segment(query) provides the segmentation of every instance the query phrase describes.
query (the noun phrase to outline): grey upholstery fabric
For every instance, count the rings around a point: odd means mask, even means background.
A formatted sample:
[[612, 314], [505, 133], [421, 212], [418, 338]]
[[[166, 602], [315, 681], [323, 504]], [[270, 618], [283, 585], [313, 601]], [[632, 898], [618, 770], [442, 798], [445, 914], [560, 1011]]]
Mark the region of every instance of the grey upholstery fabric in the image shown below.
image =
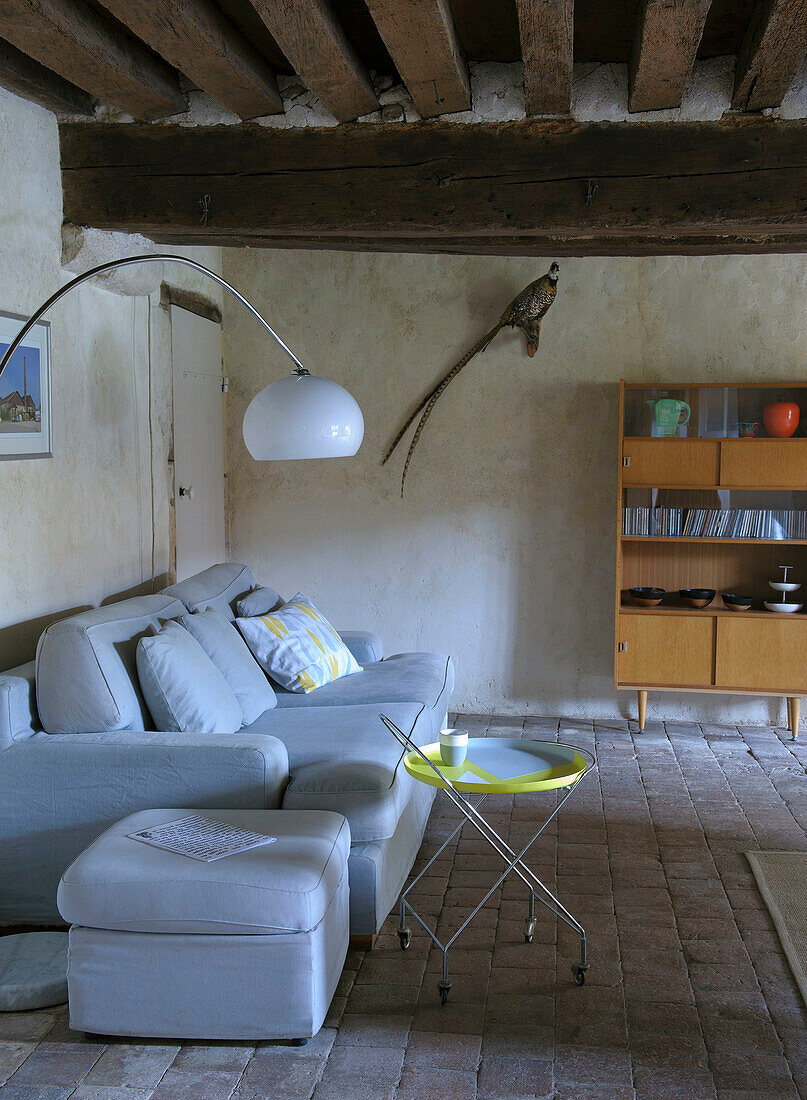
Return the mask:
[[150, 718], [140, 691], [135, 663], [137, 642], [153, 628], [159, 629], [166, 620], [178, 617], [183, 611], [183, 604], [162, 594], [138, 597], [77, 614], [47, 627], [38, 643], [36, 661], [37, 708], [43, 728], [51, 735], [150, 728]]
[[383, 660], [384, 655], [382, 639], [376, 633], [365, 631], [339, 631], [338, 632], [344, 643], [361, 666]]
[[[283, 741], [289, 754], [290, 782], [283, 801], [284, 808], [333, 810], [348, 818], [354, 843], [383, 839], [391, 836], [416, 784], [401, 765], [402, 752], [398, 744], [378, 719], [378, 704], [329, 708], [299, 708], [283, 711], [276, 709], [263, 715], [244, 732], [268, 733]], [[384, 705], [385, 712], [419, 744], [427, 744], [432, 736], [429, 714], [421, 705], [399, 704]]]
[[220, 611], [229, 619], [233, 619], [236, 602], [256, 586], [252, 573], [248, 567], [240, 563], [222, 563], [213, 566], [202, 572], [164, 589], [163, 594], [179, 600], [190, 611], [198, 611], [210, 607]]
[[61, 874], [71, 861], [107, 827], [128, 813], [156, 806], [206, 808], [275, 808], [280, 806], [288, 777], [288, 759], [285, 746], [275, 738], [241, 731], [231, 735], [122, 732], [52, 736], [40, 733], [26, 741], [14, 743], [0, 753], [0, 787], [3, 796], [0, 817], [0, 921], [52, 921], [58, 919], [56, 892]]
[[401, 702], [416, 702], [431, 710], [433, 732], [437, 735], [455, 683], [453, 663], [449, 656], [433, 653], [411, 653], [394, 655], [382, 661], [364, 666], [363, 673], [341, 678], [306, 695], [288, 692], [279, 687], [275, 689], [279, 709], [307, 707], [340, 707], [353, 705]]
[[86, 921], [71, 928], [68, 975], [71, 1028], [111, 1034], [181, 1038], [250, 1040], [311, 1037], [320, 1029], [339, 979], [348, 946], [349, 925], [347, 860], [351, 839], [345, 819], [333, 814], [246, 811], [210, 813], [213, 818], [277, 837], [277, 842], [207, 864], [138, 843], [125, 834], [184, 814], [182, 810], [151, 810], [117, 823], [69, 868], [60, 889], [60, 906], [66, 919]]
[[70, 1025], [73, 1030], [104, 1034], [188, 1039], [253, 1041], [312, 1037], [320, 1030], [338, 982], [348, 948], [348, 875], [344, 874], [326, 916], [312, 932], [277, 935], [233, 935], [137, 933], [75, 927], [70, 930], [69, 969]]
[[180, 621], [182, 625], [196, 640], [227, 681], [240, 705], [242, 713], [242, 724], [247, 725], [256, 720], [263, 712], [276, 707], [276, 697], [267, 677], [253, 657], [235, 625], [220, 612], [213, 608], [208, 608], [202, 611], [183, 615]]
[[32, 661], [0, 674], [0, 750], [15, 741], [25, 740], [41, 729], [36, 706], [35, 662]]
[[273, 588], [260, 586], [247, 593], [240, 599], [236, 601], [235, 610], [236, 617], [252, 617], [266, 614], [285, 602], [284, 598]]
[[311, 931], [321, 922], [345, 871], [350, 847], [350, 830], [344, 818], [336, 813], [272, 810], [208, 810], [202, 816], [276, 838], [274, 842], [208, 864], [134, 840], [128, 834], [188, 816], [182, 809], [152, 809], [129, 815], [100, 835], [65, 871], [58, 889], [58, 907], [63, 919], [73, 924], [124, 931], [229, 934], [251, 934]]

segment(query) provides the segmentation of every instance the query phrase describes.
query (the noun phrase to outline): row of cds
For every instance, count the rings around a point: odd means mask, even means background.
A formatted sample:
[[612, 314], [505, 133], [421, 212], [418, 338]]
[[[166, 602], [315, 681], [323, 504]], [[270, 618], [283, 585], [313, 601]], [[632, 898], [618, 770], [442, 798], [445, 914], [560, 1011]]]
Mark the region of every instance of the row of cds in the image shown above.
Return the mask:
[[798, 510], [728, 509], [706, 509], [627, 507], [623, 509], [623, 534], [628, 536], [687, 537], [787, 540], [807, 538], [807, 511]]

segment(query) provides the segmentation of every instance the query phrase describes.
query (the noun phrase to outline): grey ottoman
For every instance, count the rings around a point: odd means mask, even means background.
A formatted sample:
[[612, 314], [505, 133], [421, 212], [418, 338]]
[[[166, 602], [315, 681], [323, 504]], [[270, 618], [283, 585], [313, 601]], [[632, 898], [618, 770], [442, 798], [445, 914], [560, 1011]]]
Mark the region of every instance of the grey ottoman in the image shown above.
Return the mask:
[[[101, 835], [65, 871], [57, 893], [60, 913], [69, 922], [68, 985], [71, 1029], [118, 1035], [211, 1039], [302, 1039], [312, 1037], [322, 1025], [343, 966], [348, 944], [349, 922], [347, 861], [350, 847], [349, 825], [341, 815], [327, 811], [153, 809], [130, 815]], [[126, 834], [194, 813], [278, 838], [275, 843], [206, 863], [131, 840]]]

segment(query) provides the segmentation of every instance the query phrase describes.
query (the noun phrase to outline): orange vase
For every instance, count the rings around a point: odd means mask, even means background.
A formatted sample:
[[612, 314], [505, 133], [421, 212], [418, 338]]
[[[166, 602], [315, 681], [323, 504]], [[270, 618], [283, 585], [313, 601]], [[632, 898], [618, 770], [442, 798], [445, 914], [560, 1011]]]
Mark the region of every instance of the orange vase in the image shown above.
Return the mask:
[[766, 405], [763, 411], [763, 421], [769, 436], [780, 438], [787, 438], [792, 436], [798, 427], [800, 418], [800, 408], [796, 403], [782, 401]]

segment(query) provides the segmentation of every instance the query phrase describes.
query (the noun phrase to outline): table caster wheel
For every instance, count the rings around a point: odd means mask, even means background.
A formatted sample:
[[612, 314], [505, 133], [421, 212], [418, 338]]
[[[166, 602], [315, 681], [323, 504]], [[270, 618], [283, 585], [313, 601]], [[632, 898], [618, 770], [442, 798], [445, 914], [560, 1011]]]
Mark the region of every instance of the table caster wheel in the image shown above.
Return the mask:
[[524, 927], [524, 939], [527, 944], [533, 942], [534, 936], [536, 930], [537, 922], [535, 917], [526, 919]]
[[575, 982], [579, 986], [584, 986], [586, 979], [586, 972], [589, 966], [578, 963], [572, 963], [571, 968]]
[[437, 983], [442, 1006], [446, 1004], [448, 1000], [452, 982], [442, 979]]
[[406, 950], [410, 947], [411, 941], [411, 930], [408, 928], [398, 930], [398, 935], [401, 949]]

